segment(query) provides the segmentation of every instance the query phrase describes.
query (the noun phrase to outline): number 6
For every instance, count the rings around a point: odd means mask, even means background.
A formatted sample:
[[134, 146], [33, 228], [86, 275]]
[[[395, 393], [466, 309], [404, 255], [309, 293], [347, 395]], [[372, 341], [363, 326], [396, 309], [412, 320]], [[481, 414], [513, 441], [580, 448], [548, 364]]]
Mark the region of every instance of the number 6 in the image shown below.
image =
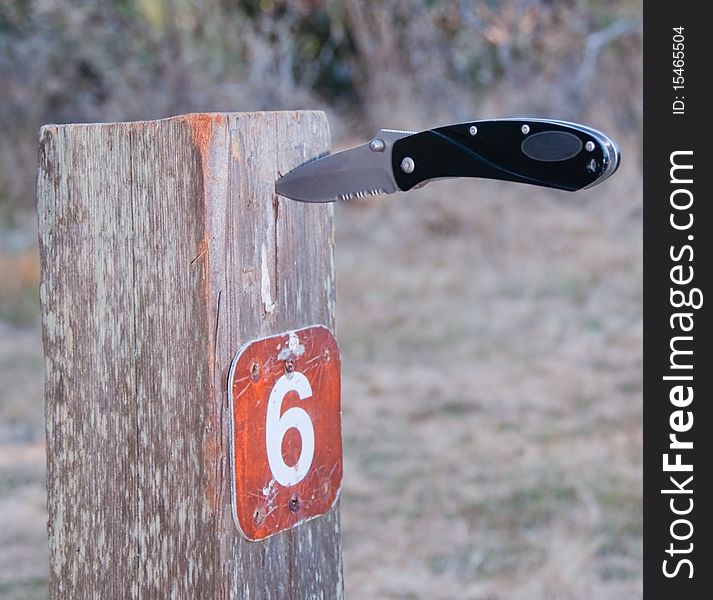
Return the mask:
[[[285, 374], [280, 377], [273, 387], [268, 401], [266, 421], [266, 446], [269, 465], [275, 480], [280, 484], [286, 487], [295, 485], [305, 477], [311, 466], [314, 454], [314, 428], [309, 416], [303, 408], [293, 407], [280, 416], [282, 403], [288, 392], [293, 391], [298, 393], [300, 400], [306, 400], [312, 396], [312, 389], [308, 380], [302, 373], [295, 371], [290, 378]], [[288, 466], [285, 462], [282, 455], [282, 443], [285, 433], [291, 428], [296, 428], [301, 436], [302, 445], [300, 455], [296, 463], [292, 466]]]

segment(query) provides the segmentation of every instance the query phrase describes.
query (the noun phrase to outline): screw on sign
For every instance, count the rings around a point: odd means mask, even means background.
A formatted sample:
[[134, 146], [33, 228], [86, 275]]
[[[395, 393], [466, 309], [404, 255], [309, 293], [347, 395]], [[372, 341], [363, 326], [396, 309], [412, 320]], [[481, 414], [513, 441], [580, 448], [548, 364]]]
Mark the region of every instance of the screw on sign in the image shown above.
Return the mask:
[[318, 325], [245, 343], [237, 352], [230, 369], [229, 384], [232, 424], [231, 444], [233, 473], [232, 494], [235, 522], [248, 540], [260, 540], [327, 512], [334, 504], [339, 494], [342, 476], [342, 451], [340, 413], [340, 358], [336, 340], [326, 327]]

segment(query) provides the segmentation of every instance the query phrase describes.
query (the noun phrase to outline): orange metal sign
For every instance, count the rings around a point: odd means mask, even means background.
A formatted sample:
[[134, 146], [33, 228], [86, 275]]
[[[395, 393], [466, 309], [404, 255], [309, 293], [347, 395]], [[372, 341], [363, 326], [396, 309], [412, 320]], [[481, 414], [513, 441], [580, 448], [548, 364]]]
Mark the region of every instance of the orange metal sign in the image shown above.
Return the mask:
[[229, 392], [232, 421], [231, 441], [233, 476], [232, 492], [234, 518], [243, 535], [250, 540], [260, 540], [327, 512], [334, 504], [339, 494], [342, 476], [342, 454], [340, 396], [340, 357], [336, 340], [326, 327], [318, 325], [250, 342], [241, 347], [234, 358], [229, 375]]

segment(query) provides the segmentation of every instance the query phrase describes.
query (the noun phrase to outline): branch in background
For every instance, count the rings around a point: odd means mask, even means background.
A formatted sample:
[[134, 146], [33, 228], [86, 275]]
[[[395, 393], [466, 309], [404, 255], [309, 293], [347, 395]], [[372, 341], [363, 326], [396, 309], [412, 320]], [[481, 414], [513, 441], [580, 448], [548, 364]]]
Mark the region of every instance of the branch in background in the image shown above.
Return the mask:
[[587, 38], [584, 52], [581, 64], [577, 78], [577, 84], [580, 89], [585, 88], [589, 85], [592, 79], [598, 59], [601, 50], [608, 45], [619, 38], [632, 33], [642, 34], [640, 21], [628, 19], [618, 19], [607, 27], [591, 34]]
[[300, 79], [300, 84], [307, 89], [313, 89], [317, 80], [327, 67], [334, 57], [336, 49], [333, 40], [329, 40], [322, 45], [316, 58], [305, 70]]

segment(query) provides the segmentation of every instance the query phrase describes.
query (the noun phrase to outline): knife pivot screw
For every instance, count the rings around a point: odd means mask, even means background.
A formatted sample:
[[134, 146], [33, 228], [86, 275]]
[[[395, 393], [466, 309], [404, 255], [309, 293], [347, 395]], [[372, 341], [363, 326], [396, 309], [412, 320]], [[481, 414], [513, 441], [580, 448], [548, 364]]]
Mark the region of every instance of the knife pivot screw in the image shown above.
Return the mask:
[[475, 136], [476, 135], [478, 130], [476, 126], [475, 125], [471, 125], [469, 129], [469, 132], [471, 136]]
[[521, 127], [521, 132], [525, 135], [527, 135], [529, 133], [530, 129], [529, 125], [525, 124], [524, 123]]
[[414, 160], [410, 157], [406, 157], [400, 162], [400, 167], [403, 172], [409, 174], [413, 172], [415, 168]]
[[595, 149], [595, 143], [591, 140], [586, 142], [585, 147], [586, 151], [591, 152]]
[[384, 140], [376, 138], [370, 141], [369, 145], [369, 149], [374, 152], [383, 152], [386, 147]]

